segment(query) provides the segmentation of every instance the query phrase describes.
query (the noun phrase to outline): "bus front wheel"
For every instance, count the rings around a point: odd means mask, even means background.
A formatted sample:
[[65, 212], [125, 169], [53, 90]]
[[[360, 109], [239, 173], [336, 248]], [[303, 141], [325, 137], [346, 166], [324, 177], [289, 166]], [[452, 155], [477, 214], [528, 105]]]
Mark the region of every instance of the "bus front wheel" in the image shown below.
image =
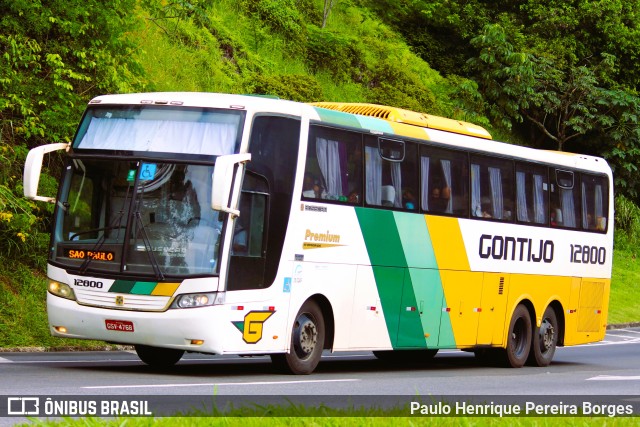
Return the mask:
[[531, 346], [532, 338], [532, 327], [531, 318], [529, 312], [525, 306], [521, 304], [516, 307], [513, 313], [509, 326], [509, 331], [507, 339], [507, 346], [504, 352], [504, 364], [508, 367], [519, 368], [523, 366], [527, 360]]
[[138, 356], [144, 363], [150, 366], [158, 368], [167, 368], [175, 365], [182, 357], [185, 351], [181, 350], [155, 347], [143, 345], [135, 345], [135, 349]]
[[310, 374], [317, 366], [320, 360], [324, 346], [325, 332], [324, 318], [321, 310], [315, 301], [307, 301], [303, 305], [297, 315], [292, 330], [292, 334], [289, 352], [284, 354], [275, 354], [271, 355], [272, 362], [278, 369], [293, 374]]
[[533, 337], [532, 348], [527, 363], [533, 366], [543, 367], [548, 366], [553, 358], [556, 349], [558, 338], [558, 326], [557, 317], [555, 311], [552, 307], [547, 307], [543, 315], [540, 327], [536, 328]]

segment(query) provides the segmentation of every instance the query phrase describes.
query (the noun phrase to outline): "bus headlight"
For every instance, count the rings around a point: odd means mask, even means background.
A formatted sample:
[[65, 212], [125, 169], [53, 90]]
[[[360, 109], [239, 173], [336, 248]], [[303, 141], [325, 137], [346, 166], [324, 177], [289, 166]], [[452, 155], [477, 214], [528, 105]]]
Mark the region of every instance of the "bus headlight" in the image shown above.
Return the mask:
[[224, 293], [211, 292], [213, 293], [199, 293], [178, 295], [170, 307], [172, 308], [192, 308], [208, 306], [224, 303]]
[[67, 299], [76, 300], [76, 298], [73, 289], [69, 285], [56, 281], [50, 280], [48, 286], [48, 291], [54, 295]]

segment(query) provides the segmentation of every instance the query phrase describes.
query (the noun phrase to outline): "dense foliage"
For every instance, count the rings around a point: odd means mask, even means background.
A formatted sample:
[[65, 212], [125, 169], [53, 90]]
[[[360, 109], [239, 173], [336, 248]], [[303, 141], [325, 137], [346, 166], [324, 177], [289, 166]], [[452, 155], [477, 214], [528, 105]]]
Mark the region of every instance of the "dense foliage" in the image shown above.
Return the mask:
[[[131, 57], [137, 46], [122, 36], [137, 23], [135, 16], [123, 12], [135, 8], [135, 0], [115, 0], [109, 3], [93, 0], [36, 1], [28, 0], [0, 0], [0, 65], [0, 252], [23, 256], [35, 255], [32, 261], [37, 261], [43, 254], [42, 249], [48, 240], [47, 235], [37, 232], [45, 230], [50, 207], [29, 202], [22, 198], [22, 167], [28, 148], [45, 143], [69, 141], [87, 99], [101, 92], [126, 91], [137, 87], [137, 74], [143, 71]], [[55, 194], [56, 182], [46, 173], [42, 185], [48, 194]]]
[[[200, 0], [113, 0], [107, 3], [96, 0], [0, 0], [0, 179], [0, 254], [22, 258], [43, 253], [51, 206], [26, 201], [21, 195], [22, 167], [28, 148], [50, 142], [69, 141], [86, 101], [97, 94], [146, 90], [180, 90], [270, 94], [299, 101], [335, 100], [386, 104], [471, 121], [489, 128], [497, 138], [542, 148], [563, 149], [608, 157], [614, 169], [618, 193], [626, 195], [630, 204], [640, 202], [640, 182], [636, 165], [640, 162], [640, 103], [636, 91], [640, 77], [638, 36], [640, 24], [634, 16], [640, 9], [640, 0], [495, 2], [480, 0]], [[41, 185], [43, 193], [54, 194], [59, 160], [52, 155]], [[39, 254], [30, 259], [41, 264]]]
[[637, 19], [640, 1], [529, 0], [518, 2], [498, 2], [479, 0], [371, 0], [363, 2], [378, 12], [382, 20], [400, 31], [422, 58], [445, 76], [460, 75], [476, 82], [485, 102], [482, 112], [488, 115], [496, 125], [511, 129], [512, 138], [539, 148], [549, 148], [604, 156], [609, 160], [614, 171], [618, 192], [628, 196], [637, 203], [640, 195], [640, 181], [637, 177], [640, 145], [640, 102], [637, 92], [640, 75], [639, 54], [640, 23]]

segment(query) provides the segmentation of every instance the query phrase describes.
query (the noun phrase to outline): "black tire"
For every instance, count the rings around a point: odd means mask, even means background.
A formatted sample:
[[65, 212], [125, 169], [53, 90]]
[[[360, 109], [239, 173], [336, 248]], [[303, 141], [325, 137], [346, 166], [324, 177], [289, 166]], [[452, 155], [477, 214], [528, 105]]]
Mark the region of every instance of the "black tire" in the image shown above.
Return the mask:
[[138, 356], [144, 363], [150, 366], [158, 368], [167, 368], [173, 366], [180, 360], [184, 353], [183, 350], [172, 349], [155, 347], [143, 345], [135, 345], [135, 349]]
[[548, 366], [551, 362], [554, 356], [557, 345], [559, 331], [557, 317], [554, 309], [550, 306], [545, 310], [540, 327], [536, 327], [533, 336], [532, 347], [527, 362], [528, 365], [543, 367]]
[[374, 356], [379, 360], [390, 363], [416, 363], [427, 362], [433, 359], [439, 349], [425, 349], [423, 350], [391, 350], [373, 351]]
[[503, 352], [504, 359], [503, 362], [505, 366], [515, 368], [521, 368], [527, 360], [531, 346], [532, 338], [532, 326], [530, 314], [524, 305], [518, 305], [514, 311], [509, 326], [507, 341], [507, 345]]
[[325, 327], [323, 314], [316, 302], [310, 300], [304, 303], [297, 315], [293, 326], [289, 353], [271, 355], [272, 362], [278, 370], [291, 374], [304, 375], [312, 373], [315, 369], [320, 361], [324, 345], [325, 335]]

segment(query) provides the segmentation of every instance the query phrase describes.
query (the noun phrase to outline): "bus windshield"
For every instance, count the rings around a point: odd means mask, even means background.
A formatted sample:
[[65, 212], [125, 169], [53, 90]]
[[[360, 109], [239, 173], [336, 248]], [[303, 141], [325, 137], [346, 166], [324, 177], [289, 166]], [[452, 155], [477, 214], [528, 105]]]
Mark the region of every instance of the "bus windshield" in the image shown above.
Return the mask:
[[210, 208], [210, 195], [213, 166], [150, 162], [137, 160], [115, 161], [111, 159], [72, 159], [65, 175], [55, 220], [51, 261], [78, 272], [125, 273], [161, 279], [167, 277], [209, 275], [216, 273], [220, 231], [222, 226], [217, 213]]
[[110, 150], [216, 156], [237, 152], [242, 121], [244, 117], [244, 111], [218, 110], [207, 108], [183, 108], [149, 105], [132, 106], [118, 105], [102, 105], [89, 107], [80, 125], [73, 144], [74, 150]]

